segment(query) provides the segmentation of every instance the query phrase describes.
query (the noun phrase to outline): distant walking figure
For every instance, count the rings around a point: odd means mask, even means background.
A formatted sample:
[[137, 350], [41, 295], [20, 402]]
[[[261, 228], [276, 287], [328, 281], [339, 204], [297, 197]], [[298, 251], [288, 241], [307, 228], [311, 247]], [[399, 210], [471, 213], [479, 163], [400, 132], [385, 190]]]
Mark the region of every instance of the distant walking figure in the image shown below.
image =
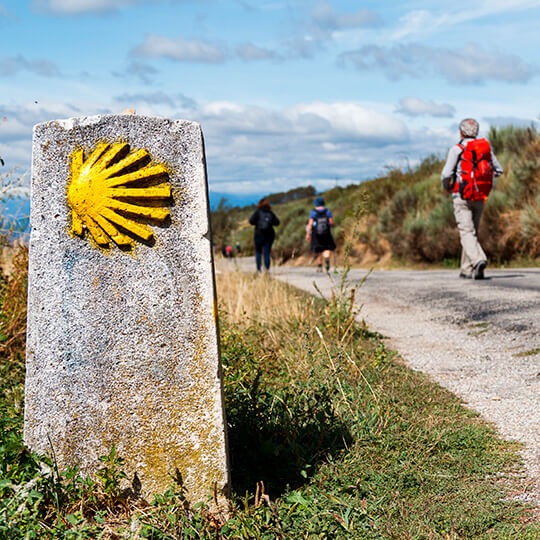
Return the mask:
[[318, 271], [322, 271], [322, 263], [321, 256], [324, 260], [326, 271], [330, 270], [330, 260], [331, 252], [335, 250], [336, 246], [331, 232], [331, 228], [334, 224], [332, 214], [329, 209], [325, 208], [325, 203], [322, 197], [317, 197], [314, 202], [315, 208], [311, 210], [309, 220], [306, 229], [306, 241], [310, 243], [311, 249], [317, 256]]
[[279, 225], [280, 221], [271, 209], [271, 205], [265, 197], [257, 203], [257, 208], [250, 218], [249, 223], [255, 226], [254, 234], [254, 238], [256, 261], [257, 271], [261, 271], [261, 259], [264, 258], [264, 268], [269, 271], [271, 259], [271, 249], [275, 236], [274, 226]]
[[480, 220], [485, 203], [491, 190], [495, 186], [494, 177], [502, 175], [503, 169], [491, 150], [489, 142], [483, 138], [478, 139], [479, 124], [476, 120], [468, 118], [463, 120], [459, 126], [461, 139], [459, 143], [450, 148], [447, 159], [441, 174], [441, 180], [443, 188], [452, 194], [455, 218], [459, 232], [462, 249], [460, 278], [469, 279], [484, 279], [484, 273], [487, 263], [487, 257], [478, 240], [478, 232]]

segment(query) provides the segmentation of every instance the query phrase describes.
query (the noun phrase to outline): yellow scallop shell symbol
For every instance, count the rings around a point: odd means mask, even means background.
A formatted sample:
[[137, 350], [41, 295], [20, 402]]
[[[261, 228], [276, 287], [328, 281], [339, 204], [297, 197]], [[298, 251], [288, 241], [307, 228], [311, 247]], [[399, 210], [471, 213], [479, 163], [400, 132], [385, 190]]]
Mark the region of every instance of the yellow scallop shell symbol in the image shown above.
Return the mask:
[[171, 215], [166, 205], [171, 196], [171, 190], [168, 181], [168, 171], [164, 165], [152, 163], [149, 153], [143, 149], [131, 152], [128, 144], [122, 142], [110, 144], [101, 141], [85, 161], [83, 149], [76, 149], [71, 156], [71, 176], [67, 192], [67, 200], [72, 212], [72, 233], [83, 236], [85, 228], [100, 247], [108, 247], [111, 240], [122, 248], [134, 245], [136, 239], [150, 241], [154, 233], [147, 223], [154, 221], [163, 222]]

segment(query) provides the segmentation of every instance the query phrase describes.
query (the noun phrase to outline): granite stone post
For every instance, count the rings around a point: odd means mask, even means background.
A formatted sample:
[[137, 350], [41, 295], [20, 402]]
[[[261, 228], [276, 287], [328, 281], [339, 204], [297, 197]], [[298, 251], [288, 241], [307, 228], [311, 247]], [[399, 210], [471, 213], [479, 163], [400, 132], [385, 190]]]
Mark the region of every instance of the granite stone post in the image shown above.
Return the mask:
[[34, 127], [32, 174], [27, 353], [26, 370], [24, 440], [31, 449], [54, 457], [60, 468], [76, 464], [90, 476], [100, 468], [99, 457], [108, 454], [114, 445], [125, 464], [132, 490], [146, 496], [167, 490], [175, 479], [181, 479], [189, 501], [210, 501], [211, 507], [226, 511], [229, 492], [229, 476], [217, 324], [204, 147], [200, 126], [192, 122], [131, 115], [106, 115], [45, 122]]

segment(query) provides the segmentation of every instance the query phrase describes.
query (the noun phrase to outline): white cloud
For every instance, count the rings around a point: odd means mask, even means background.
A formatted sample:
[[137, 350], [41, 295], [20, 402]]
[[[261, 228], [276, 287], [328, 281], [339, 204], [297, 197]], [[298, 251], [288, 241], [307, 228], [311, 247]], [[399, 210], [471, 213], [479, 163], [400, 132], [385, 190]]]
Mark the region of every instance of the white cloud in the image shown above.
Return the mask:
[[415, 10], [404, 15], [400, 21], [400, 26], [392, 35], [392, 39], [397, 40], [402, 39], [409, 36], [431, 31], [435, 28], [443, 26], [447, 19], [447, 15], [441, 15], [435, 16], [425, 10]]
[[[39, 104], [31, 102], [26, 104], [12, 107], [0, 107], [0, 117], [4, 118], [0, 125], [0, 137], [4, 143], [21, 140], [30, 141], [32, 134], [32, 129], [35, 124], [52, 120], [76, 116], [80, 115], [81, 111], [73, 105], [56, 103], [54, 104]], [[9, 154], [4, 154], [5, 159]]]
[[350, 63], [360, 70], [380, 69], [391, 79], [398, 79], [404, 76], [410, 76], [420, 78], [435, 74], [440, 74], [452, 83], [467, 84], [479, 84], [489, 80], [522, 83], [527, 82], [538, 72], [537, 68], [527, 64], [517, 56], [503, 53], [488, 51], [477, 45], [469, 44], [460, 49], [453, 49], [429, 47], [417, 44], [397, 45], [389, 48], [372, 45], [368, 45], [356, 50], [343, 53], [339, 56], [339, 61], [344, 64]]
[[208, 43], [197, 40], [188, 41], [179, 36], [176, 40], [165, 37], [150, 34], [145, 37], [144, 42], [133, 50], [131, 54], [148, 58], [157, 58], [162, 57], [181, 62], [197, 62], [220, 63], [225, 62], [225, 47], [221, 44]]
[[289, 109], [289, 113], [297, 122], [303, 115], [310, 114], [327, 122], [334, 136], [351, 140], [366, 140], [374, 143], [383, 142], [388, 143], [408, 138], [408, 132], [404, 123], [389, 115], [351, 103], [334, 103], [330, 104], [319, 102], [308, 104], [302, 104]]
[[[185, 116], [200, 123], [204, 132], [210, 188], [214, 191], [255, 193], [283, 191], [295, 187], [311, 184], [321, 189], [333, 186], [337, 177], [341, 185], [372, 178], [388, 164], [403, 161], [404, 154], [412, 161], [434, 151], [446, 150], [450, 143], [446, 132], [411, 133], [403, 121], [382, 111], [388, 107], [344, 102], [326, 103], [322, 102], [302, 103], [276, 110], [258, 106], [250, 106], [228, 101], [217, 101], [195, 106]], [[76, 107], [59, 103], [39, 104], [29, 103], [23, 106], [0, 109], [0, 117], [6, 116], [7, 120], [0, 124], [0, 154], [6, 161], [6, 168], [18, 164], [23, 171], [29, 168], [33, 125], [39, 122], [80, 115], [110, 112], [102, 109], [103, 104], [80, 104]], [[120, 96], [124, 99], [137, 99], [144, 103], [146, 114], [158, 114], [164, 106], [169, 107], [168, 99], [179, 100], [179, 96], [156, 92], [146, 94], [133, 92]]]
[[332, 103], [312, 102], [278, 110], [274, 110], [228, 102], [211, 102], [201, 107], [198, 117], [205, 134], [210, 185], [213, 190], [220, 192], [248, 192], [255, 193], [280, 191], [303, 185], [313, 184], [319, 189], [335, 184], [336, 175], [342, 184], [357, 182], [379, 170], [399, 148], [409, 147], [410, 133], [402, 121], [382, 112], [353, 103]]
[[419, 116], [448, 117], [452, 117], [455, 113], [455, 108], [451, 105], [442, 103], [438, 104], [433, 101], [425, 101], [415, 97], [405, 97], [400, 100], [396, 112], [409, 116]]
[[297, 32], [286, 39], [283, 44], [289, 52], [288, 57], [312, 58], [314, 54], [324, 49], [326, 45], [345, 31], [356, 30], [363, 28], [371, 28], [380, 24], [380, 18], [378, 14], [368, 9], [362, 9], [350, 12], [337, 12], [332, 5], [326, 2], [321, 2], [311, 11], [310, 18], [298, 27]]
[[112, 75], [116, 77], [123, 78], [134, 77], [146, 85], [150, 85], [154, 83], [155, 77], [159, 72], [156, 68], [146, 63], [135, 60], [129, 63], [129, 64], [124, 71], [118, 71], [112, 72]]
[[330, 31], [356, 28], [371, 27], [381, 23], [378, 14], [368, 9], [362, 9], [353, 12], [341, 13], [336, 12], [332, 5], [328, 3], [321, 3], [312, 11], [312, 21], [316, 27]]
[[245, 43], [240, 45], [236, 48], [236, 52], [239, 57], [244, 60], [248, 61], [267, 60], [271, 60], [279, 58], [275, 52], [265, 48], [262, 48], [252, 43]]
[[442, 13], [438, 8], [437, 13], [424, 10], [414, 10], [405, 14], [401, 19], [398, 27], [392, 35], [393, 39], [398, 40], [407, 37], [422, 34], [438, 32], [442, 28], [447, 29], [454, 26], [486, 17], [511, 12], [521, 11], [540, 6], [540, 0], [481, 0], [472, 5], [451, 10]]
[[21, 71], [26, 71], [39, 76], [48, 77], [59, 76], [60, 73], [55, 63], [49, 60], [43, 59], [34, 59], [30, 60], [20, 55], [13, 57], [8, 57], [0, 58], [0, 76], [9, 76], [14, 75]]
[[208, 103], [201, 107], [202, 122], [210, 123], [213, 129], [218, 129], [219, 133], [232, 133], [253, 136], [302, 136], [318, 142], [337, 140], [358, 141], [380, 145], [408, 139], [408, 129], [402, 121], [391, 116], [353, 103], [331, 103], [315, 102], [307, 104], [299, 104], [279, 111], [275, 111], [253, 106], [246, 106], [235, 103], [222, 101]]

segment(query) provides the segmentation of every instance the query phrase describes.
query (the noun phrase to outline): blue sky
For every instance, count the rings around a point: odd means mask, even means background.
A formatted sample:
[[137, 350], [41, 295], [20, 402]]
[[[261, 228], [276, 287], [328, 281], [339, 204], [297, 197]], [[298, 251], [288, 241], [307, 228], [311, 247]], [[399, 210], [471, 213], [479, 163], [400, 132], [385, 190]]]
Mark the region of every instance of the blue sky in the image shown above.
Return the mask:
[[205, 138], [210, 189], [224, 194], [256, 196], [312, 183], [319, 190], [374, 178], [391, 166], [413, 165], [431, 153], [443, 155], [457, 137], [457, 126], [462, 117], [477, 117], [485, 134], [491, 125], [529, 124], [539, 117], [540, 0], [478, 0], [472, 4], [406, 0], [399, 3], [387, 1], [211, 0], [0, 0], [0, 155], [6, 163], [2, 172], [16, 171], [25, 180], [29, 178], [32, 125], [57, 118], [119, 112], [134, 107], [138, 113], [200, 121]]

